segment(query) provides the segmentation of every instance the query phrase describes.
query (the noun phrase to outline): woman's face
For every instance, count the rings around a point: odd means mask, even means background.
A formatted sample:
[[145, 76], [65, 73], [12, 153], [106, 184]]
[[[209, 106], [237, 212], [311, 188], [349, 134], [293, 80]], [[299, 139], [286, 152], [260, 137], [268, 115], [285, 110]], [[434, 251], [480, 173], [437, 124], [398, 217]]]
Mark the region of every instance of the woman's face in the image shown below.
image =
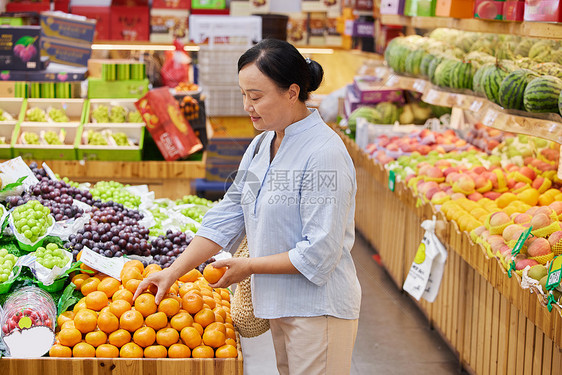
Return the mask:
[[[245, 66], [239, 73], [239, 84], [243, 97], [244, 105], [244, 109], [250, 116], [255, 128], [261, 131], [283, 131], [291, 122], [293, 105], [295, 102], [293, 87], [287, 90], [280, 89], [270, 78], [265, 75], [253, 63]], [[296, 97], [298, 102], [298, 91]]]

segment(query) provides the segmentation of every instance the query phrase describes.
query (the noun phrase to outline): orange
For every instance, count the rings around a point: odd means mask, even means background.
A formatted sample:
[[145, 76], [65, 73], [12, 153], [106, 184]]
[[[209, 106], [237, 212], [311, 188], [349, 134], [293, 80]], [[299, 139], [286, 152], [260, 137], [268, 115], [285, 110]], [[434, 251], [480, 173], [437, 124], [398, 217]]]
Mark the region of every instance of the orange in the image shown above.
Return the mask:
[[195, 268], [185, 274], [179, 278], [179, 281], [186, 283], [187, 282], [193, 282], [197, 280], [198, 278], [202, 276], [201, 272]]
[[72, 351], [73, 357], [95, 357], [95, 352], [96, 354], [95, 348], [91, 345], [85, 342], [80, 342], [74, 346]]
[[171, 327], [175, 329], [180, 333], [183, 328], [191, 326], [193, 324], [193, 320], [192, 316], [188, 313], [187, 312], [183, 312], [175, 315], [170, 319], [170, 323]]
[[139, 271], [139, 270], [133, 267], [129, 267], [131, 268], [124, 268], [121, 273], [121, 280], [122, 284], [126, 286], [128, 281], [133, 279], [142, 280], [143, 278], [142, 274]]
[[98, 312], [98, 315], [103, 313], [110, 312], [111, 312], [110, 307], [109, 309], [109, 305], [108, 305]]
[[172, 328], [163, 328], [156, 333], [156, 341], [161, 345], [168, 347], [175, 343], [177, 343], [180, 337], [178, 331]]
[[226, 271], [227, 269], [226, 267], [216, 268], [211, 264], [208, 264], [204, 269], [203, 274], [204, 278], [210, 283], [213, 284], [219, 281]]
[[234, 330], [234, 327], [232, 323], [227, 323], [225, 322], [224, 324], [227, 329], [229, 328]]
[[161, 271], [162, 269], [160, 265], [153, 263], [148, 265], [147, 265], [142, 273], [143, 277], [146, 277], [149, 272], [156, 271]]
[[130, 342], [131, 338], [131, 334], [126, 330], [122, 329], [118, 329], [117, 331], [111, 333], [108, 338], [108, 342], [118, 348], [122, 347], [126, 343]]
[[132, 306], [129, 302], [125, 300], [120, 299], [118, 300], [114, 300], [114, 301], [110, 303], [109, 308], [110, 312], [114, 314], [119, 319], [124, 312], [131, 310]]
[[141, 313], [135, 310], [129, 310], [122, 314], [119, 319], [120, 323], [120, 328], [128, 330], [129, 332], [133, 332], [142, 327], [144, 321], [143, 317]]
[[225, 319], [225, 324], [228, 323], [233, 324], [233, 321], [230, 315], [227, 312], [227, 317]]
[[204, 308], [195, 314], [194, 319], [195, 322], [200, 324], [203, 328], [207, 327], [210, 324], [215, 321], [215, 315], [213, 311], [207, 308]]
[[146, 326], [150, 327], [157, 331], [167, 326], [168, 322], [168, 320], [165, 313], [161, 312], [157, 312], [155, 313], [150, 315], [145, 318], [145, 322]]
[[201, 294], [204, 298], [205, 296], [209, 297], [214, 300], [213, 296], [213, 292], [212, 289], [203, 287], [202, 289], [201, 287]]
[[114, 301], [120, 300], [124, 300], [128, 302], [131, 306], [133, 303], [133, 299], [134, 293], [130, 291], [127, 289], [119, 289], [113, 294], [112, 299]]
[[135, 309], [141, 313], [144, 318], [152, 314], [153, 314], [157, 311], [158, 307], [155, 302], [155, 298], [154, 295], [148, 293], [144, 293], [139, 296], [135, 299], [134, 305]]
[[226, 337], [224, 333], [219, 330], [205, 330], [202, 338], [205, 345], [212, 346], [210, 347], [217, 348], [225, 344]]
[[128, 342], [120, 348], [120, 357], [125, 358], [142, 358], [144, 353], [142, 348], [138, 345], [132, 342]]
[[70, 320], [63, 323], [60, 328], [61, 330], [65, 328], [75, 328], [74, 320]]
[[83, 281], [83, 282], [80, 289], [81, 293], [85, 296], [92, 292], [97, 291], [97, 287], [101, 281], [97, 278], [93, 277], [90, 277]]
[[217, 312], [223, 319], [223, 320], [225, 319], [227, 315], [226, 310], [219, 305], [213, 309], [213, 311], [215, 314], [216, 316]]
[[195, 290], [195, 291], [199, 291], [199, 289], [195, 284], [191, 282], [186, 282], [188, 283], [184, 283], [179, 287], [178, 292], [179, 296], [182, 297], [189, 292]]
[[176, 299], [170, 298], [166, 298], [162, 300], [158, 306], [158, 311], [163, 312], [168, 316], [166, 317], [171, 317], [177, 314], [180, 308], [180, 304]]
[[81, 298], [76, 304], [73, 309], [73, 312], [76, 313], [81, 310], [84, 309], [86, 309], [85, 297]]
[[[90, 267], [83, 263], [80, 266], [81, 272], [85, 274], [92, 275], [96, 272], [97, 272], [96, 270]], [[88, 271], [92, 271], [93, 272], [88, 272]]]
[[228, 308], [230, 308], [230, 302], [223, 299], [221, 302], [222, 306]]
[[182, 307], [189, 313], [193, 315], [194, 314], [198, 313], [203, 307], [204, 302], [202, 297], [194, 293], [188, 293], [183, 296], [182, 301]]
[[214, 358], [214, 352], [213, 348], [210, 347], [205, 345], [201, 345], [192, 349], [192, 358]]
[[232, 345], [224, 345], [216, 349], [216, 353], [215, 354], [216, 358], [236, 358], [238, 354], [237, 351], [236, 347]]
[[82, 334], [78, 329], [74, 328], [62, 328], [58, 334], [58, 339], [61, 345], [72, 347], [81, 341], [82, 341]]
[[212, 330], [217, 330], [225, 334], [226, 336], [226, 325], [223, 323], [217, 322], [216, 322], [209, 324], [205, 329], [205, 331]]
[[95, 311], [99, 311], [108, 305], [108, 298], [106, 294], [104, 292], [96, 290], [90, 293], [86, 296], [86, 304], [87, 308]]
[[57, 317], [57, 324], [59, 327], [63, 325], [64, 322], [71, 321], [74, 319], [75, 314], [74, 312], [69, 310], [62, 313]]
[[230, 338], [227, 338], [225, 341], [225, 345], [231, 345], [236, 347], [237, 345], [235, 340]]
[[171, 358], [189, 358], [191, 355], [191, 350], [186, 345], [177, 343], [172, 345], [168, 348], [168, 357]]
[[76, 289], [79, 290], [80, 290], [83, 283], [86, 279], [90, 277], [89, 275], [81, 273], [77, 273], [71, 280], [71, 282], [76, 285]]
[[86, 342], [96, 348], [101, 345], [106, 343], [108, 338], [106, 333], [102, 331], [94, 331], [86, 334], [85, 339]]
[[140, 346], [144, 348], [145, 348], [151, 345], [155, 342], [156, 338], [156, 333], [154, 329], [150, 327], [142, 327], [134, 332], [133, 337], [133, 341]]
[[215, 316], [215, 321], [217, 322], [224, 323], [225, 321], [225, 320], [222, 316], [222, 315], [217, 312], [213, 311], [213, 312]]
[[168, 354], [167, 348], [161, 345], [151, 345], [153, 346], [149, 346], [144, 349], [144, 357], [147, 358], [166, 358]]
[[130, 291], [133, 294], [133, 296], [136, 291], [141, 281], [142, 280], [136, 279], [130, 279], [124, 284], [123, 285], [125, 286], [126, 290]]
[[196, 328], [192, 327], [186, 327], [181, 330], [181, 331], [180, 335], [183, 342], [186, 345], [191, 349], [192, 349], [200, 345], [202, 341], [201, 335]]
[[216, 303], [214, 299], [212, 297], [205, 295], [201, 298], [203, 298], [204, 303], [208, 305], [211, 310], [215, 308], [216, 307]]
[[99, 314], [97, 323], [100, 330], [108, 334], [115, 331], [119, 329], [119, 320], [116, 315], [111, 312], [105, 312]]
[[236, 335], [234, 330], [230, 328], [226, 328], [226, 336], [228, 339], [232, 339], [234, 340], [236, 339]]
[[87, 333], [95, 330], [97, 326], [97, 322], [98, 316], [94, 311], [88, 309], [84, 309], [77, 312], [74, 321], [75, 326], [79, 331], [83, 333]]
[[106, 294], [108, 298], [111, 298], [116, 291], [118, 291], [121, 284], [117, 279], [110, 277], [106, 277], [108, 278], [104, 278], [98, 285], [96, 290], [101, 291]]
[[204, 331], [203, 327], [199, 323], [195, 322], [192, 324], [192, 328], [193, 327], [198, 331], [200, 336], [202, 336], [202, 335]]
[[96, 357], [101, 358], [115, 358], [119, 357], [119, 350], [116, 346], [109, 344], [102, 344], [96, 348]]
[[124, 264], [123, 269], [128, 269], [129, 267], [133, 267], [137, 269], [141, 274], [144, 272], [144, 266], [141, 261], [137, 260], [130, 260]]
[[230, 301], [230, 293], [228, 289], [224, 288], [220, 288], [220, 293], [222, 300]]
[[49, 356], [52, 357], [72, 357], [72, 351], [70, 347], [58, 344], [54, 344], [50, 349], [49, 352]]

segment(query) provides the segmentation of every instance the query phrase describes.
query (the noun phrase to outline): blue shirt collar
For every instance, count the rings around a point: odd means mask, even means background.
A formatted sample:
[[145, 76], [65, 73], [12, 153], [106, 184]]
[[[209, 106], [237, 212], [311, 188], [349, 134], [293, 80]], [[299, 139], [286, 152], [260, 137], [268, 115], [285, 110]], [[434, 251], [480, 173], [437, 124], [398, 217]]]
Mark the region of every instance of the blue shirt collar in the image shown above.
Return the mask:
[[310, 109], [310, 114], [305, 118], [286, 127], [285, 129], [284, 136], [289, 136], [296, 135], [300, 133], [313, 127], [319, 123], [322, 123], [323, 121], [317, 109]]

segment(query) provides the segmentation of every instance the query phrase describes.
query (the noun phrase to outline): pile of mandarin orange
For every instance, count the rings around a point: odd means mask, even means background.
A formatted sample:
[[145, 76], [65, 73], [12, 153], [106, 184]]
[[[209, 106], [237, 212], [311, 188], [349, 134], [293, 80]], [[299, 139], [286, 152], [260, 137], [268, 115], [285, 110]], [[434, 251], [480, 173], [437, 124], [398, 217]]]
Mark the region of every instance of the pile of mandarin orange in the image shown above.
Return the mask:
[[50, 357], [151, 358], [237, 358], [236, 337], [230, 314], [230, 292], [226, 289], [213, 289], [208, 285], [217, 281], [225, 271], [208, 265], [202, 274], [195, 268], [177, 280], [159, 304], [155, 303], [155, 288], [149, 288], [133, 301], [133, 295], [142, 279], [152, 273], [161, 271], [160, 265], [150, 264], [145, 268], [140, 261], [133, 260], [126, 263], [121, 273], [121, 281], [100, 273], [93, 274], [79, 273], [73, 277], [72, 281], [84, 296], [72, 309], [63, 313], [57, 318], [57, 332], [55, 343], [49, 351]]

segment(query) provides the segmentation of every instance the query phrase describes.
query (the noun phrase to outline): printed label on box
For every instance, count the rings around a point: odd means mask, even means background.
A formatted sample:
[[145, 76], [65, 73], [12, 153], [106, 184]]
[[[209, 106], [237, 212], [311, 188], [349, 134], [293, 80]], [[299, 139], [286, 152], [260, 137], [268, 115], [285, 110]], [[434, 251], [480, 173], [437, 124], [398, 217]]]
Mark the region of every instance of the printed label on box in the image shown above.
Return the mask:
[[562, 22], [562, 3], [558, 0], [525, 0], [524, 21]]
[[36, 26], [24, 26], [20, 27], [0, 26], [0, 70], [37, 70], [41, 68], [40, 59], [40, 27]]
[[53, 62], [64, 64], [79, 66], [87, 66], [92, 51], [90, 45], [78, 44], [59, 39], [47, 38], [41, 38], [41, 55], [49, 56], [50, 60]]
[[91, 19], [87, 19], [83, 16], [73, 15], [61, 12], [43, 12], [41, 15], [41, 22], [42, 34], [43, 36], [63, 39], [78, 42], [92, 43], [93, 41], [96, 27], [96, 21]]
[[503, 10], [505, 2], [506, 1], [475, 0], [475, 4], [474, 13], [474, 18], [488, 19], [493, 20], [503, 20]]

